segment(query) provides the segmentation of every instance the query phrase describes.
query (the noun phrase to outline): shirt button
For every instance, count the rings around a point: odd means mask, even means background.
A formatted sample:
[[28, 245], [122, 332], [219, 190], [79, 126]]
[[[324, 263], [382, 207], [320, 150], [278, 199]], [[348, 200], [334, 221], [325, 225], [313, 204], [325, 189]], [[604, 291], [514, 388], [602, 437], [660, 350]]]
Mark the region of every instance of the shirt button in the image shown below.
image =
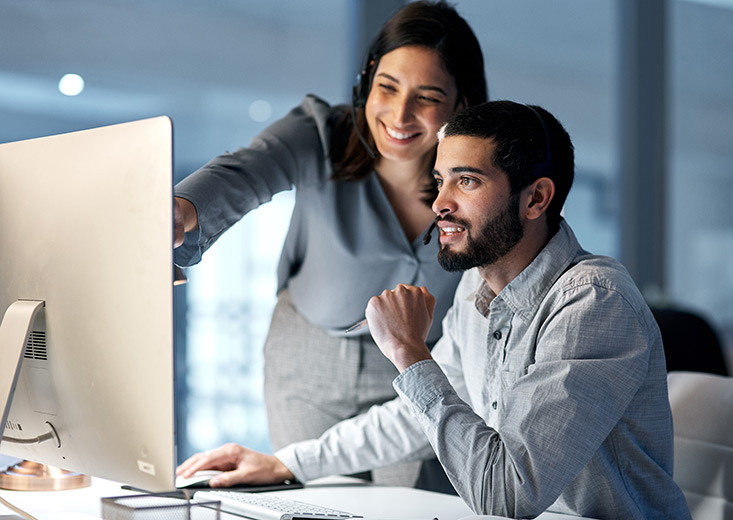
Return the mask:
[[496, 340], [500, 340], [502, 336], [502, 334], [500, 330], [496, 330], [493, 334], [493, 336]]
[[496, 410], [498, 405], [497, 401], [493, 401], [491, 405], [494, 410]]

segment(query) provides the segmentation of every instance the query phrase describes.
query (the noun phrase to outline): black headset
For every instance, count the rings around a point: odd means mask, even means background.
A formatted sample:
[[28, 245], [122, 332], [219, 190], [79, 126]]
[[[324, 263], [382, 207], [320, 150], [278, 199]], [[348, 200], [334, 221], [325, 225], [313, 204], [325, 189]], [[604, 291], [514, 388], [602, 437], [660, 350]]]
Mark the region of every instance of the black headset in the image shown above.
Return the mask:
[[[554, 166], [552, 161], [552, 157], [549, 132], [546, 124], [544, 120], [536, 109], [529, 105], [524, 105], [529, 109], [530, 109], [540, 122], [543, 130], [545, 141], [546, 151], [544, 160], [533, 165], [531, 174], [535, 178], [547, 177], [552, 178], [554, 171]], [[432, 232], [437, 226], [437, 217], [423, 237], [423, 242], [426, 246], [430, 243], [432, 236]], [[357, 85], [354, 86], [355, 92], [354, 96], [356, 97], [356, 89]]]
[[532, 176], [535, 178], [547, 177], [552, 178], [554, 171], [554, 166], [552, 161], [552, 157], [549, 132], [546, 124], [544, 120], [536, 109], [529, 105], [524, 105], [532, 111], [539, 121], [543, 130], [545, 138], [546, 150], [544, 161], [535, 164], [532, 168]]
[[360, 70], [359, 74], [357, 74], [352, 91], [352, 106], [355, 108], [363, 108], [365, 105], [369, 94], [372, 70], [375, 65], [376, 61], [372, 53], [368, 53]]
[[368, 53], [364, 65], [356, 78], [352, 91], [352, 98], [351, 111], [353, 127], [358, 137], [364, 146], [367, 152], [372, 159], [376, 159], [376, 154], [359, 129], [356, 120], [356, 108], [364, 108], [369, 94], [371, 77], [371, 70], [374, 66], [376, 60], [373, 58], [371, 53]]

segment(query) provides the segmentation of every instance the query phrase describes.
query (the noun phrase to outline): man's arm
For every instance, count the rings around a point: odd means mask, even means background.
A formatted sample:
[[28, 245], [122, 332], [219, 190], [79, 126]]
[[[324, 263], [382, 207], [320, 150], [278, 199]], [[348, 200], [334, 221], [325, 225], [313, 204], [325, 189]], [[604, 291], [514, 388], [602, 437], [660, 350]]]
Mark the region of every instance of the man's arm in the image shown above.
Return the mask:
[[[589, 462], [622, 416], [646, 374], [649, 338], [623, 296], [610, 292], [601, 300], [595, 293], [597, 288], [587, 287], [574, 294], [566, 293], [567, 302], [554, 309], [554, 314], [546, 320], [536, 344], [536, 361], [527, 367], [517, 367], [518, 373], [506, 372], [505, 407], [501, 412], [498, 427], [493, 429], [464, 401], [458, 396], [437, 364], [430, 361], [417, 362], [404, 370], [394, 383], [399, 393], [412, 409], [457, 491], [477, 514], [499, 514], [509, 516], [537, 515], [551, 505]], [[602, 329], [597, 325], [609, 322], [609, 315], [614, 317], [613, 326]], [[486, 345], [471, 345], [464, 348], [486, 348]], [[390, 344], [391, 351], [400, 350]]]
[[[350, 474], [400, 462], [424, 459], [435, 455], [422, 429], [404, 402], [398, 398], [372, 408], [368, 412], [338, 423], [325, 432], [320, 438], [295, 443], [280, 450], [273, 456], [258, 453], [238, 445], [229, 444], [214, 450], [194, 455], [178, 468], [177, 475], [188, 476], [198, 470], [221, 469], [226, 471], [212, 484], [216, 486], [229, 486], [239, 483], [270, 483], [293, 477], [303, 481], [334, 474]], [[401, 363], [413, 360], [432, 359], [424, 341], [433, 319], [434, 298], [423, 288], [401, 286], [393, 291], [386, 291], [378, 305], [379, 313], [373, 307], [367, 311], [371, 333], [389, 328], [395, 350], [390, 352], [393, 362]], [[417, 331], [410, 349], [402, 348], [404, 339], [410, 338], [413, 331]], [[406, 299], [416, 306], [418, 312], [407, 311], [413, 307], [400, 303]], [[394, 322], [408, 325], [399, 330], [393, 327]]]

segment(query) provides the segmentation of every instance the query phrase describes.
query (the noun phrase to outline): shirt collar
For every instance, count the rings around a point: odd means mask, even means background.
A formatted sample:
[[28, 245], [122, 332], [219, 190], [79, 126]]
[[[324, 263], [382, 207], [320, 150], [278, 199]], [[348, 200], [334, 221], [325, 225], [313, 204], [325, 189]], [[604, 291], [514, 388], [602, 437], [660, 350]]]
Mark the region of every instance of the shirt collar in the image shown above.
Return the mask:
[[556, 233], [530, 264], [496, 296], [483, 279], [474, 294], [476, 308], [484, 316], [488, 315], [490, 305], [496, 298], [505, 302], [515, 315], [524, 320], [530, 320], [535, 313], [538, 306], [557, 279], [568, 269], [579, 254], [584, 252], [568, 223], [563, 219]]

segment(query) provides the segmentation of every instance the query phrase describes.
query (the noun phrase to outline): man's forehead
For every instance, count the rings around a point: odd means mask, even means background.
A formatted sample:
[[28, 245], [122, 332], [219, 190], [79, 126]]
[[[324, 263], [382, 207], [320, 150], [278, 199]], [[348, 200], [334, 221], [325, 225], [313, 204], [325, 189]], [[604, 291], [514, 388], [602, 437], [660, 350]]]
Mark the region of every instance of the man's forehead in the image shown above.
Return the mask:
[[436, 160], [436, 170], [440, 171], [441, 168], [449, 169], [458, 166], [471, 166], [477, 168], [488, 168], [492, 163], [495, 145], [494, 140], [483, 138], [467, 136], [446, 136], [438, 144]]

